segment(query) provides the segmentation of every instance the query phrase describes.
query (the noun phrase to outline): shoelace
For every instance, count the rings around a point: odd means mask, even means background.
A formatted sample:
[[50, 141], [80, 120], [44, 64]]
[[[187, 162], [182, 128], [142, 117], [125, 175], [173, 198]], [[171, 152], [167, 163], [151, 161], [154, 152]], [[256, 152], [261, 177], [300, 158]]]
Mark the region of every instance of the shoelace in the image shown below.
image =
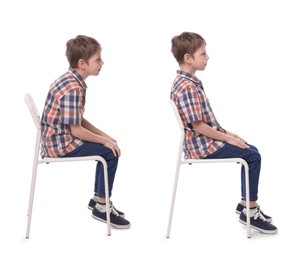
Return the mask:
[[266, 219], [262, 214], [260, 208], [258, 208], [257, 211], [254, 216], [254, 220], [257, 220], [259, 217], [263, 222], [267, 220]]
[[117, 218], [119, 215], [119, 213], [114, 209], [116, 208], [114, 208], [112, 203], [110, 203], [110, 214], [112, 214], [116, 216]]

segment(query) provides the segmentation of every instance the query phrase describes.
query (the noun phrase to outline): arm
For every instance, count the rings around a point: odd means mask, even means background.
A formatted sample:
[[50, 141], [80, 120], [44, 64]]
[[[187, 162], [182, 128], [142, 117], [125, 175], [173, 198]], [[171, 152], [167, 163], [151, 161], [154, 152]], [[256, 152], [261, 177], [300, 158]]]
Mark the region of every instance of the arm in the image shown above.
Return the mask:
[[226, 131], [226, 134], [234, 137], [237, 138], [241, 139], [243, 142], [247, 144], [247, 140], [246, 142], [243, 138], [240, 137], [236, 134], [232, 133], [228, 131]]
[[[115, 140], [100, 130], [95, 127], [84, 118], [83, 117], [84, 104], [83, 102], [84, 92], [80, 89], [73, 89], [68, 93], [61, 98], [60, 102], [62, 102], [64, 107], [61, 111], [61, 115], [63, 119], [63, 123], [69, 125], [72, 135], [82, 140], [102, 144], [107, 147], [110, 148], [115, 156], [120, 156], [120, 150]], [[77, 100], [76, 102], [73, 100]]]
[[82, 125], [70, 125], [70, 128], [73, 135], [79, 139], [91, 142], [98, 143], [102, 144], [107, 147], [110, 148], [115, 156], [120, 156], [121, 152], [116, 142], [112, 140], [105, 136], [98, 134], [100, 131], [95, 131], [98, 130], [97, 128], [94, 128], [95, 132], [93, 132], [89, 130]]
[[93, 133], [107, 138], [114, 142], [116, 142], [116, 140], [105, 133], [99, 129], [97, 128], [93, 125], [87, 120], [84, 118], [83, 117], [81, 124], [81, 126]]
[[195, 131], [207, 137], [225, 142], [232, 145], [237, 146], [244, 149], [249, 147], [244, 140], [236, 135], [231, 133], [231, 132], [226, 131], [226, 133], [221, 132], [214, 129], [209, 126], [201, 121], [194, 121], [193, 123], [192, 121], [193, 128]]

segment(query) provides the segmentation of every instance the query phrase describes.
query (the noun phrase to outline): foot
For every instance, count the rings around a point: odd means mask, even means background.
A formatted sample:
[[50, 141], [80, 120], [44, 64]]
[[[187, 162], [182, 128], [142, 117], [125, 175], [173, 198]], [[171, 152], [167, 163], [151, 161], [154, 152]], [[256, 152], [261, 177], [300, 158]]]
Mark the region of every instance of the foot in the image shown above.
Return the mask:
[[[88, 209], [93, 210], [93, 209], [97, 203], [95, 200], [91, 199], [90, 200], [88, 204]], [[110, 200], [110, 204], [114, 209], [115, 210], [116, 210], [119, 215], [124, 218], [125, 216], [126, 215], [122, 212], [118, 210], [114, 207], [112, 202]]]
[[[128, 229], [130, 226], [130, 222], [125, 219], [124, 217], [120, 216], [116, 210], [115, 211], [114, 207], [110, 206], [110, 225], [115, 228], [122, 229]], [[107, 216], [106, 211], [102, 210], [104, 211], [99, 210], [96, 205], [92, 211], [92, 217], [96, 219], [105, 223], [107, 223]], [[106, 206], [105, 209], [106, 210]]]
[[[239, 214], [242, 212], [245, 207], [245, 206], [240, 203], [239, 202], [236, 208], [236, 213]], [[272, 219], [271, 217], [267, 215], [261, 210], [260, 211], [261, 213], [264, 217], [268, 223], [271, 223]]]
[[[256, 211], [252, 217], [250, 217], [250, 222], [251, 228], [253, 228], [265, 234], [276, 234], [278, 231], [277, 227], [273, 225], [266, 221], [265, 217], [262, 214], [259, 207], [257, 207]], [[240, 214], [239, 220], [241, 223], [246, 225], [247, 223], [247, 219], [246, 212], [244, 209]]]

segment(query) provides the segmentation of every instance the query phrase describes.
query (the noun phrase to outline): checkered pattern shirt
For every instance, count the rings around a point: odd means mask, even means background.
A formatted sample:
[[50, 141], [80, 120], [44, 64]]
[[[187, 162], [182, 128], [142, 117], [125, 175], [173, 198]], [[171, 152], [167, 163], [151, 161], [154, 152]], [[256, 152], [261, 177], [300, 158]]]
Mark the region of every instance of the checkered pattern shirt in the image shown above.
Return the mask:
[[216, 119], [209, 102], [205, 94], [201, 81], [196, 77], [188, 73], [181, 71], [177, 71], [177, 76], [171, 89], [171, 98], [177, 107], [184, 126], [185, 135], [183, 148], [185, 156], [185, 158], [200, 159], [204, 158], [208, 155], [213, 153], [224, 146], [224, 142], [212, 139], [196, 132], [193, 128], [191, 123], [195, 121], [201, 121], [216, 130], [223, 131]]
[[84, 110], [86, 93], [87, 86], [83, 79], [77, 71], [73, 69], [69, 69], [66, 73], [53, 82], [48, 93], [45, 104], [41, 120], [41, 131], [42, 135], [41, 146], [41, 153], [42, 157], [61, 157], [75, 149], [83, 143], [81, 140], [72, 135], [69, 125], [76, 125], [81, 124]]

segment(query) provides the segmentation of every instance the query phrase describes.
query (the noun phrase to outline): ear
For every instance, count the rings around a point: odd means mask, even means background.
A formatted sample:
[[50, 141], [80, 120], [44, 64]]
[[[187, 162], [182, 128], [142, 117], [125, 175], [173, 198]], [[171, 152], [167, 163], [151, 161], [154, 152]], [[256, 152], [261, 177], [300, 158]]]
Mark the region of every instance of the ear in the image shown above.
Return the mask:
[[83, 69], [84, 69], [85, 65], [86, 65], [86, 61], [83, 59], [79, 59], [78, 62], [78, 68]]
[[184, 56], [184, 57], [183, 61], [184, 59], [184, 63], [188, 64], [192, 64], [191, 63], [192, 56], [191, 55], [186, 53]]

